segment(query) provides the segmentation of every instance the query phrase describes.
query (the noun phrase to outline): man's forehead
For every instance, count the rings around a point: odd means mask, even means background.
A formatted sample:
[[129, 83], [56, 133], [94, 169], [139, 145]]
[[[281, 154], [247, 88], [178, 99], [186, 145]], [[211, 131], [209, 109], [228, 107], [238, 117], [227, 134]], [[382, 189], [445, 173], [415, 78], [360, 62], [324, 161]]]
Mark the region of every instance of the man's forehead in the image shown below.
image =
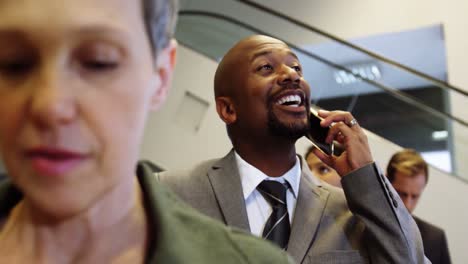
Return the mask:
[[278, 52], [283, 52], [288, 54], [296, 58], [298, 58], [291, 49], [284, 43], [280, 41], [273, 41], [255, 41], [247, 44], [241, 48], [242, 54], [248, 56], [250, 60], [260, 56], [264, 56], [270, 54]]
[[293, 57], [297, 60], [299, 60], [296, 54], [290, 49], [287, 46], [283, 47], [275, 47], [268, 46], [261, 48], [251, 53], [249, 57], [250, 57], [249, 60], [252, 61], [259, 57], [271, 55], [280, 54], [285, 54], [289, 56]]
[[289, 47], [283, 42], [277, 39], [268, 36], [260, 35], [255, 35], [243, 39], [233, 46], [229, 53], [238, 53], [238, 55], [245, 55], [248, 53], [256, 52], [262, 49], [275, 48], [280, 48], [289, 49]]
[[420, 173], [416, 174], [408, 174], [400, 172], [397, 172], [395, 175], [395, 183], [400, 184], [404, 186], [408, 186], [411, 185], [413, 186], [418, 185], [425, 186], [426, 182], [425, 183], [425, 178], [424, 174]]
[[[265, 55], [270, 54], [275, 51], [280, 51], [288, 53], [292, 56], [297, 59], [297, 57], [287, 45], [283, 42], [279, 40], [275, 39], [271, 37], [260, 35], [254, 35], [246, 38], [240, 41], [229, 50], [223, 58], [221, 62], [218, 67], [218, 69], [226, 69], [232, 67], [238, 67], [241, 65], [249, 64], [251, 61], [257, 57]], [[232, 74], [232, 72], [223, 70], [219, 72], [224, 72]], [[240, 72], [239, 68], [238, 70], [234, 72]]]

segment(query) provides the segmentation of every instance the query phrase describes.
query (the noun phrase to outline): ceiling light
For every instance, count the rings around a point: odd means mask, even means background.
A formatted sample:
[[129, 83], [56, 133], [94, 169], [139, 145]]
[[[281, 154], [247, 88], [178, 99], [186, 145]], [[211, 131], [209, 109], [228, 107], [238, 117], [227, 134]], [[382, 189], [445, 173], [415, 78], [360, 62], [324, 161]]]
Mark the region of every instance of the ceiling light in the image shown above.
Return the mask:
[[349, 72], [344, 70], [335, 70], [333, 74], [334, 74], [334, 78], [336, 82], [341, 85], [345, 85], [354, 83], [362, 81], [362, 79], [376, 80], [381, 78], [381, 73], [378, 65], [372, 62], [373, 63], [358, 63], [345, 65], [344, 67], [349, 70]]
[[444, 140], [448, 138], [448, 131], [444, 130], [440, 131], [434, 131], [432, 134], [432, 139], [435, 141], [440, 141]]

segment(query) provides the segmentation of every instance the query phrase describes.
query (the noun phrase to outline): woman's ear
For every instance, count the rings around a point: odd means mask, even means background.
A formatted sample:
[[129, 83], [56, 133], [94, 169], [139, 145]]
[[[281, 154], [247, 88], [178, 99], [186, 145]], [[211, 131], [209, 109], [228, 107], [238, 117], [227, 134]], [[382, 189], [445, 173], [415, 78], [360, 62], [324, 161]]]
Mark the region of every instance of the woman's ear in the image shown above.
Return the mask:
[[237, 119], [237, 115], [234, 104], [231, 98], [227, 97], [222, 97], [222, 96], [216, 98], [216, 107], [219, 117], [228, 125], [234, 123]]
[[158, 110], [165, 101], [167, 97], [172, 81], [173, 74], [176, 60], [176, 54], [177, 42], [175, 39], [171, 39], [167, 47], [160, 51], [156, 56], [156, 73], [158, 76], [159, 82], [155, 85], [157, 86], [152, 95], [151, 104], [151, 110]]

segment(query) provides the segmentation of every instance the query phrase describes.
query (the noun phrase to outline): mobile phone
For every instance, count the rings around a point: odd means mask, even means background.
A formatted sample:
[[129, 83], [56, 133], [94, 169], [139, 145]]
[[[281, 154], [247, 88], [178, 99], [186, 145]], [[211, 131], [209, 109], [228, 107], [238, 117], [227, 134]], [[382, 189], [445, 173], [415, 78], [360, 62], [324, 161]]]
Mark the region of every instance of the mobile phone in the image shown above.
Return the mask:
[[331, 156], [334, 152], [334, 143], [326, 143], [325, 141], [329, 132], [330, 128], [328, 127], [323, 127], [320, 125], [321, 119], [314, 110], [311, 109], [309, 116], [309, 128], [307, 134], [306, 132], [306, 137], [317, 147], [323, 152]]

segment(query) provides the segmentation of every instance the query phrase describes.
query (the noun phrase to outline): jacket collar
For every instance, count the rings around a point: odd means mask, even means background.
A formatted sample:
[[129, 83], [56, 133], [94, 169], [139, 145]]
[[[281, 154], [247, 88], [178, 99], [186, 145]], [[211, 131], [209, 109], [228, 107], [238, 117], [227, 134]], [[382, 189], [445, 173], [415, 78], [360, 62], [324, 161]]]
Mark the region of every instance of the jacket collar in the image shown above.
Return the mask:
[[[299, 187], [298, 196], [287, 252], [294, 258], [297, 263], [302, 262], [315, 239], [319, 225], [325, 210], [329, 195], [328, 191], [321, 187], [321, 182], [312, 175], [304, 159], [300, 156], [301, 166], [301, 179]], [[221, 211], [224, 217], [224, 221], [227, 225], [237, 227], [245, 230], [250, 231], [240, 177], [235, 158], [234, 152], [232, 149], [227, 155], [213, 164], [207, 175], [210, 181]]]
[[219, 208], [223, 215], [226, 225], [233, 226], [248, 231], [250, 231], [249, 223], [243, 195], [241, 181], [234, 154], [234, 150], [231, 150], [226, 156], [214, 163], [211, 169], [209, 170], [207, 175], [212, 186], [216, 198], [219, 204]]

